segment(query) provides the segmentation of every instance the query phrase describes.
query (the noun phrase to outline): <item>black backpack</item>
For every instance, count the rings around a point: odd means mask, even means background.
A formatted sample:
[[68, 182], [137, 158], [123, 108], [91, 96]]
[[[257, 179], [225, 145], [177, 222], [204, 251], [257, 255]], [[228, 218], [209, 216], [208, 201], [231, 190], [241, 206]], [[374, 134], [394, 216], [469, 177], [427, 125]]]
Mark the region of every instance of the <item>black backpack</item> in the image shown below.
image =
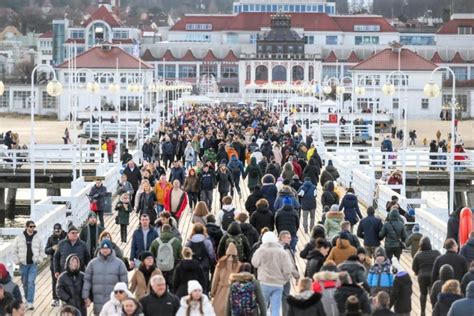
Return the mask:
[[228, 228], [231, 223], [235, 221], [234, 214], [235, 208], [232, 208], [232, 209], [228, 211], [223, 209], [223, 214], [222, 225], [221, 225], [223, 230], [227, 231]]
[[192, 242], [191, 240], [191, 244], [190, 247], [193, 253], [192, 258], [198, 261], [199, 261], [201, 267], [204, 268], [210, 268], [210, 262], [204, 242], [205, 241], [197, 242]]
[[249, 173], [250, 176], [254, 178], [258, 176], [258, 172], [257, 168], [259, 168], [257, 164], [257, 166], [252, 168], [251, 169]]

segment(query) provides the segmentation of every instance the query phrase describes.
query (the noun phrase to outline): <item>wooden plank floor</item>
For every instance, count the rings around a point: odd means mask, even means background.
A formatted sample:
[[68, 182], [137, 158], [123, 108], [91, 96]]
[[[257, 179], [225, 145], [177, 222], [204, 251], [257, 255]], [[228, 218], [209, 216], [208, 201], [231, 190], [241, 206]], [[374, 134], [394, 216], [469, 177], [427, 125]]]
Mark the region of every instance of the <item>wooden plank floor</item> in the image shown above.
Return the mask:
[[[35, 310], [27, 312], [27, 315], [52, 315], [58, 312], [60, 308], [54, 308], [50, 306], [51, 300], [51, 275], [48, 265], [37, 275], [36, 285]], [[120, 226], [116, 225], [114, 220], [115, 214], [109, 214], [105, 216], [106, 230], [110, 232], [113, 237], [113, 241], [117, 243], [122, 249], [126, 257], [130, 255], [131, 239], [134, 230], [138, 227], [139, 223], [138, 216], [134, 214], [130, 218], [130, 224], [128, 227], [128, 242], [124, 244], [120, 242]], [[404, 252], [402, 256], [401, 263], [411, 276], [413, 284], [412, 307], [412, 311], [411, 315], [415, 316], [420, 315], [419, 290], [416, 278], [411, 270], [412, 258], [408, 252]], [[296, 262], [301, 275], [304, 274], [306, 262], [299, 257], [299, 253], [310, 239], [309, 234], [304, 233], [302, 221], [298, 233], [299, 240], [297, 246]], [[184, 240], [187, 240], [192, 228], [191, 217], [191, 211], [186, 209], [180, 222], [179, 228]], [[238, 210], [245, 210], [245, 201], [249, 194], [249, 190], [243, 181], [242, 184], [242, 200], [236, 194], [234, 204]], [[319, 186], [318, 189], [316, 222], [321, 219], [321, 213], [322, 207], [320, 203], [320, 197], [323, 191]], [[215, 191], [213, 202], [212, 213], [216, 213], [219, 208], [219, 195]], [[428, 301], [426, 314], [431, 315], [431, 305]], [[21, 286], [21, 281], [19, 277], [15, 277], [15, 281]], [[366, 209], [364, 205], [360, 205], [361, 209], [364, 214]], [[295, 292], [293, 281], [292, 282], [292, 293]], [[133, 272], [129, 272], [129, 280], [131, 277]], [[91, 307], [88, 312], [91, 313], [92, 309]]]

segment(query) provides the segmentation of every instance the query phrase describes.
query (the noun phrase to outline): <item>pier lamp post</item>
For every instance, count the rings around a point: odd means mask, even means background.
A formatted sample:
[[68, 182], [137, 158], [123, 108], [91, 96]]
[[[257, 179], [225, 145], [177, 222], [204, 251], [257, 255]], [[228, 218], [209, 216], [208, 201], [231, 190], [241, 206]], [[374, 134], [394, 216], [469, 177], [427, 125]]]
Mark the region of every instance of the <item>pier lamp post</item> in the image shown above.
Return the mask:
[[30, 106], [30, 117], [31, 121], [30, 138], [30, 188], [31, 192], [30, 197], [30, 204], [31, 216], [34, 221], [36, 216], [35, 211], [35, 133], [34, 129], [35, 127], [35, 123], [34, 119], [37, 96], [35, 95], [34, 84], [35, 75], [38, 69], [43, 68], [47, 71], [53, 75], [53, 79], [47, 84], [46, 88], [47, 94], [53, 97], [58, 97], [62, 92], [63, 87], [61, 83], [57, 79], [57, 77], [53, 67], [49, 65], [45, 64], [38, 64], [33, 70], [31, 74]]
[[437, 68], [433, 70], [430, 76], [430, 81], [424, 87], [424, 95], [430, 98], [435, 98], [440, 95], [441, 89], [438, 84], [434, 83], [433, 76], [437, 71], [447, 71], [451, 74], [452, 78], [452, 86], [451, 109], [451, 137], [450, 168], [450, 176], [449, 207], [448, 212], [451, 214], [454, 210], [454, 200], [455, 196], [454, 187], [454, 183], [455, 169], [454, 165], [455, 159], [455, 141], [456, 136], [455, 132], [456, 96], [456, 76], [453, 70], [449, 67], [442, 66]]
[[[394, 84], [394, 76], [398, 76], [398, 82], [397, 86], [398, 90], [398, 95], [400, 95], [401, 85], [405, 86], [404, 87], [404, 95], [403, 108], [405, 112], [404, 118], [403, 133], [403, 154], [402, 177], [403, 184], [402, 191], [402, 196], [406, 196], [406, 165], [407, 135], [407, 121], [408, 111], [407, 107], [408, 91], [408, 75], [401, 71], [392, 71], [387, 78], [387, 83], [383, 85], [382, 90], [383, 93], [388, 96], [392, 96], [395, 94], [396, 88]], [[388, 168], [388, 163], [386, 163], [386, 168]]]
[[[142, 85], [138, 83], [132, 82], [133, 83], [129, 83], [127, 87], [127, 92], [135, 94], [141, 94], [143, 91], [143, 87]], [[126, 108], [126, 145], [127, 149], [129, 145], [129, 111], [129, 103], [127, 99]]]
[[[121, 117], [120, 100], [120, 96], [121, 86], [117, 83], [113, 82], [109, 84], [108, 89], [109, 93], [110, 93], [114, 96], [118, 96], [118, 115], [117, 120], [118, 125], [117, 140], [117, 144], [119, 149], [118, 151], [119, 155], [118, 159], [120, 164], [121, 158]], [[114, 81], [118, 79], [118, 75], [116, 75]]]

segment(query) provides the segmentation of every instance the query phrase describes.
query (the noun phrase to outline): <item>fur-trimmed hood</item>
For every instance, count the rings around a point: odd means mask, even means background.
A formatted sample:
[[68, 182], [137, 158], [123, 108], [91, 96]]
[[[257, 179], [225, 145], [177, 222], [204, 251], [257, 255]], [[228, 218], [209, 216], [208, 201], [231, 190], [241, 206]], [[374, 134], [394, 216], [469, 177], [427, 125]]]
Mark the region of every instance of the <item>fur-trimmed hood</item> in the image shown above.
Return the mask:
[[344, 219], [344, 212], [338, 211], [329, 211], [326, 215], [326, 219]]
[[322, 271], [315, 274], [314, 273], [313, 280], [316, 281], [326, 281], [330, 280], [334, 281], [338, 279], [338, 274], [337, 272], [327, 271]]
[[229, 278], [230, 282], [250, 282], [255, 281], [255, 276], [252, 274], [248, 272], [241, 272], [239, 273], [232, 273]]

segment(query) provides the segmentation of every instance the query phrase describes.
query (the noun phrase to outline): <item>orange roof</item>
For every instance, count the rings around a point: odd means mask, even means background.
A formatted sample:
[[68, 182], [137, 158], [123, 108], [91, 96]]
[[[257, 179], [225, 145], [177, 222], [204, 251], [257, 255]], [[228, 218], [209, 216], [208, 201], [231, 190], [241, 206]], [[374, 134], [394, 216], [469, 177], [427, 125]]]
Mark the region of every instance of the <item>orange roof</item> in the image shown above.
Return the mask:
[[[353, 70], [398, 70], [399, 53], [395, 52], [390, 48], [387, 48], [369, 57], [351, 68]], [[401, 49], [400, 58], [400, 70], [405, 71], [433, 71], [437, 66], [436, 64], [418, 55], [414, 52], [408, 49]]]
[[198, 61], [198, 59], [196, 58], [191, 50], [192, 49], [188, 49], [186, 53], [183, 57], [178, 60], [183, 61]]
[[230, 62], [238, 62], [239, 60], [239, 59], [235, 54], [233, 51], [234, 50], [230, 50], [227, 55], [223, 58], [223, 61]]
[[338, 61], [338, 59], [335, 53], [331, 50], [330, 54], [324, 59], [324, 62], [331, 62], [333, 63]]
[[104, 6], [100, 6], [87, 20], [83, 22], [83, 26], [87, 26], [88, 25], [92, 22], [98, 20], [102, 20], [104, 21], [112, 27], [119, 27], [123, 26], [122, 22], [120, 20], [115, 14], [111, 12]]
[[356, 54], [353, 50], [350, 55], [345, 61], [345, 62], [352, 63], [357, 63], [361, 61], [361, 60]]
[[437, 64], [444, 63], [444, 61], [439, 54], [437, 50], [433, 55], [431, 59], [431, 61]]
[[214, 54], [212, 50], [210, 50], [212, 49], [208, 50], [207, 54], [202, 58], [202, 61], [206, 62], [217, 61], [219, 60]]
[[456, 52], [452, 59], [451, 58], [450, 63], [466, 63], [466, 62], [462, 57], [459, 52]]
[[[142, 61], [119, 47], [114, 46], [110, 46], [110, 49], [104, 49], [106, 46], [96, 46], [80, 54], [76, 58], [76, 62], [77, 68], [96, 68], [115, 69], [117, 60], [120, 68], [127, 69], [136, 69], [140, 68], [147, 69], [152, 69], [152, 67]], [[64, 62], [57, 67], [59, 68], [67, 68], [69, 63], [72, 59]]]
[[145, 61], [155, 61], [156, 59], [153, 55], [149, 49], [146, 49], [146, 50], [142, 56], [141, 57], [142, 60]]
[[52, 31], [48, 31], [39, 36], [39, 38], [51, 38], [53, 37], [53, 33]]
[[437, 32], [437, 34], [458, 34], [458, 27], [466, 26], [469, 27], [469, 26], [473, 28], [474, 30], [474, 19], [455, 19], [449, 21], [442, 26], [441, 27]]

